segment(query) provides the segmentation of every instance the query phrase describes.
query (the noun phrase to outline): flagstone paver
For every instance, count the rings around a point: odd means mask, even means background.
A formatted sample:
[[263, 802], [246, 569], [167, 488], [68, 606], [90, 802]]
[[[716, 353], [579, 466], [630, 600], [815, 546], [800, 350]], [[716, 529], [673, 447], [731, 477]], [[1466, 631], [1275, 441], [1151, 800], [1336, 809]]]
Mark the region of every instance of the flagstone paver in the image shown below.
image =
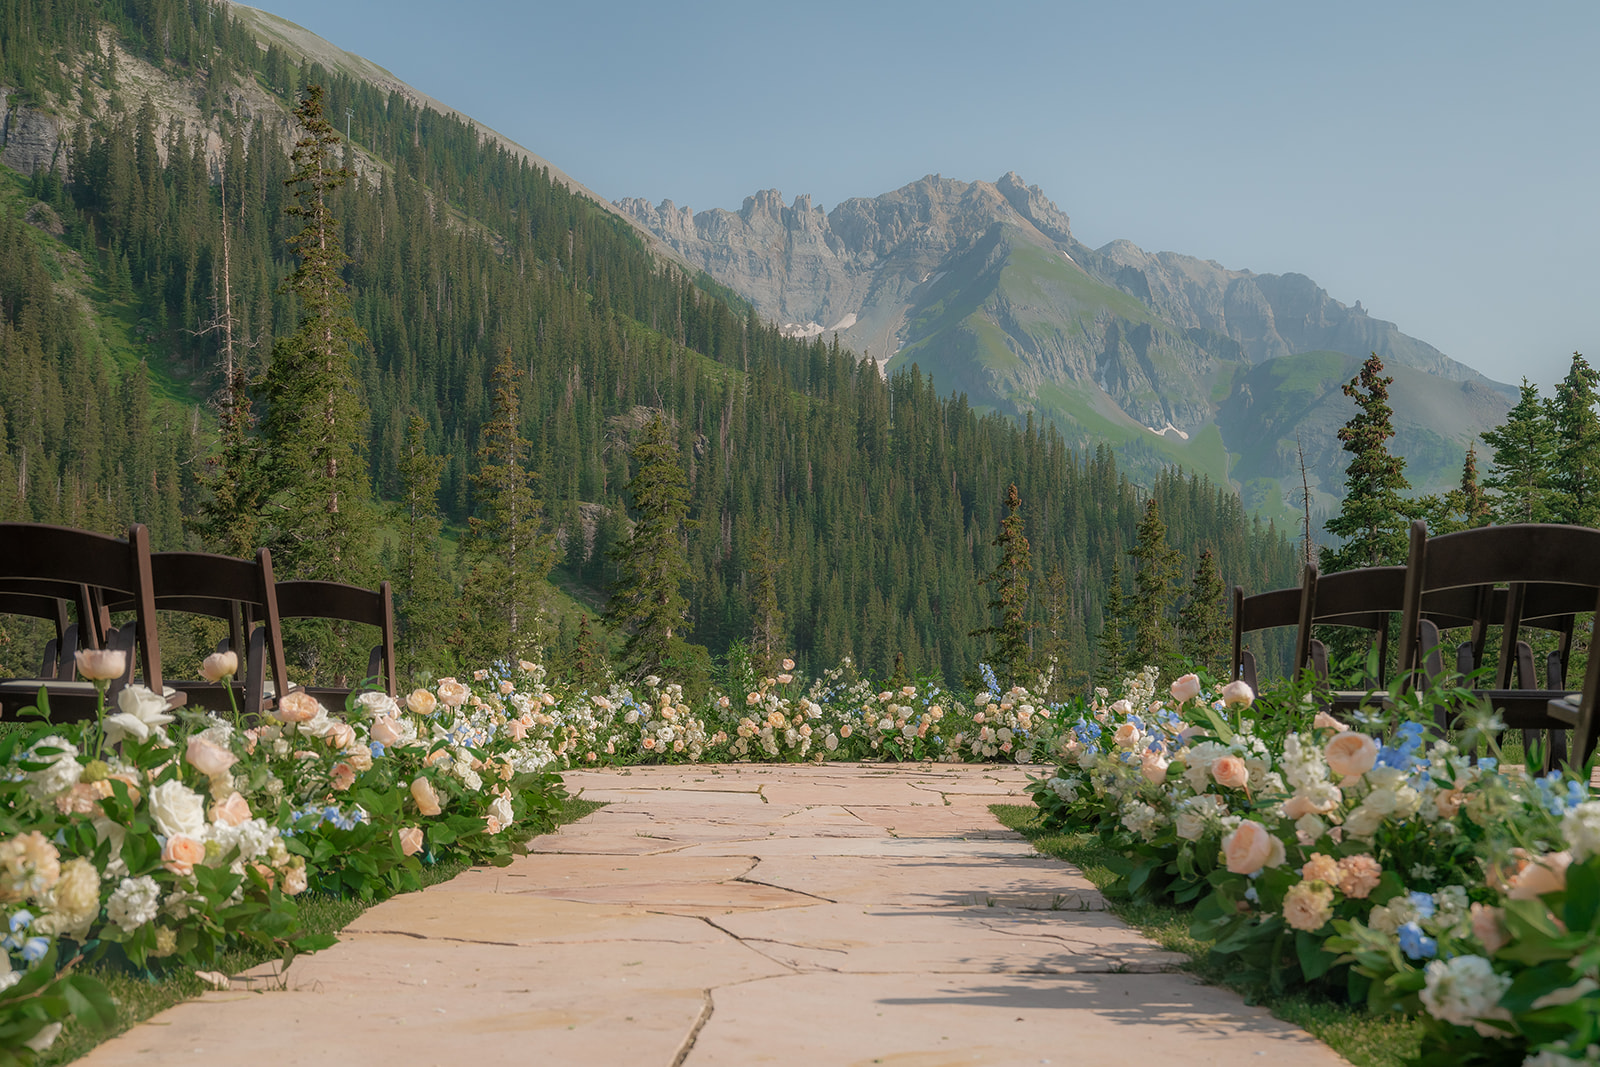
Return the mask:
[[374, 906], [345, 930], [340, 943], [276, 976], [269, 967], [236, 979], [234, 988], [178, 1006], [95, 1050], [84, 1064], [433, 1064], [681, 1067], [881, 1064], [914, 1067], [1056, 1063], [1087, 1067], [1165, 1056], [1195, 1067], [1262, 1055], [1275, 1064], [1334, 1067], [1343, 1061], [1298, 1029], [1173, 970], [1178, 960], [1107, 913], [1101, 895], [1074, 868], [1043, 856], [994, 820], [986, 805], [1023, 796], [1026, 767], [832, 765], [639, 768], [568, 773], [568, 788], [609, 806], [531, 843], [532, 855]]

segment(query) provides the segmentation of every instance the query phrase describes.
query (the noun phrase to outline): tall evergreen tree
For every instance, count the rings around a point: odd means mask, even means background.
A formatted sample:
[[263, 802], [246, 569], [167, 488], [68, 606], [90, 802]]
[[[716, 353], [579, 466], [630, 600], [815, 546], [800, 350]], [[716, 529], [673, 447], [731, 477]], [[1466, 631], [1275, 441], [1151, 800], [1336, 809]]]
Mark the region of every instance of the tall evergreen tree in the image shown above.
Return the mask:
[[324, 90], [313, 84], [294, 111], [304, 131], [293, 150], [290, 178], [296, 200], [284, 210], [304, 226], [288, 243], [300, 262], [285, 284], [301, 308], [296, 333], [274, 343], [271, 362], [262, 380], [269, 409], [263, 426], [268, 484], [268, 537], [285, 576], [365, 583], [373, 576], [373, 519], [365, 453], [364, 411], [352, 366], [355, 350], [366, 339], [350, 313], [350, 301], [340, 272], [347, 262], [330, 204], [331, 194], [347, 181], [348, 173], [331, 161], [340, 137], [323, 115]]
[[1401, 494], [1410, 487], [1404, 473], [1405, 459], [1390, 454], [1387, 443], [1394, 434], [1387, 390], [1394, 378], [1382, 375], [1383, 362], [1374, 352], [1363, 364], [1357, 376], [1343, 386], [1343, 392], [1354, 400], [1358, 411], [1337, 433], [1345, 451], [1351, 454], [1340, 513], [1324, 523], [1326, 531], [1343, 540], [1337, 548], [1324, 546], [1321, 553], [1322, 570], [1330, 572], [1403, 562], [1407, 549], [1410, 506]]
[[1130, 612], [1134, 634], [1130, 658], [1125, 665], [1131, 670], [1147, 664], [1167, 668], [1173, 663], [1177, 645], [1173, 621], [1173, 613], [1180, 554], [1168, 544], [1158, 501], [1153, 495], [1146, 502], [1143, 516], [1137, 528], [1135, 546], [1126, 553], [1134, 559], [1137, 567], [1134, 579], [1135, 590]]
[[1546, 522], [1552, 517], [1550, 480], [1555, 451], [1550, 420], [1536, 386], [1523, 378], [1518, 403], [1511, 408], [1503, 424], [1480, 435], [1493, 451], [1493, 469], [1484, 480], [1485, 487], [1496, 494], [1490, 499], [1494, 520], [1503, 523]]
[[775, 674], [784, 652], [784, 615], [779, 606], [777, 590], [777, 578], [783, 562], [777, 556], [771, 527], [763, 522], [752, 540], [749, 561], [751, 590], [750, 599], [751, 630], [750, 658], [755, 671], [763, 677]]
[[635, 679], [654, 672], [682, 645], [689, 606], [683, 590], [690, 577], [685, 531], [690, 528], [688, 482], [680, 464], [672, 427], [659, 411], [648, 420], [630, 454], [635, 470], [627, 488], [635, 512], [633, 533], [613, 552], [619, 571], [606, 614], [607, 622], [627, 635], [622, 654]]
[[1180, 651], [1189, 660], [1218, 679], [1226, 679], [1229, 653], [1227, 645], [1230, 634], [1224, 606], [1225, 589], [1213, 550], [1208, 547], [1203, 550], [1193, 576], [1187, 600], [1179, 615]]
[[1550, 475], [1555, 521], [1586, 526], [1600, 525], [1600, 415], [1595, 411], [1600, 399], [1600, 373], [1590, 366], [1580, 353], [1574, 352], [1568, 373], [1557, 386], [1549, 411], [1555, 446], [1555, 460]]
[[973, 632], [971, 636], [990, 636], [994, 638], [994, 657], [1012, 685], [1027, 684], [1031, 653], [1029, 637], [1031, 626], [1028, 620], [1031, 571], [1030, 548], [1020, 513], [1021, 503], [1017, 486], [1012, 483], [1004, 500], [1006, 514], [991, 545], [1000, 549], [1000, 559], [984, 581], [995, 584], [995, 593], [988, 606], [994, 614], [994, 624]]
[[443, 524], [438, 511], [439, 480], [447, 458], [430, 454], [425, 444], [426, 423], [420, 415], [412, 414], [400, 464], [401, 496], [398, 506], [401, 531], [399, 548], [393, 569], [399, 669], [405, 678], [425, 669], [438, 670], [444, 647], [443, 637], [452, 614], [450, 605], [455, 600], [440, 547]]
[[1124, 632], [1125, 621], [1124, 612], [1125, 599], [1120, 561], [1114, 559], [1103, 608], [1103, 624], [1096, 642], [1094, 672], [1094, 683], [1101, 686], [1110, 686], [1119, 680], [1126, 669], [1128, 648]]
[[1479, 479], [1475, 444], [1470, 443], [1463, 464], [1462, 479], [1456, 491], [1458, 509], [1461, 513], [1466, 527], [1475, 528], [1488, 525], [1492, 519], [1491, 504], [1488, 496]]
[[536, 474], [528, 469], [526, 457], [528, 442], [520, 435], [521, 407], [518, 389], [519, 372], [507, 348], [492, 375], [493, 403], [490, 420], [483, 428], [476, 472], [472, 477], [475, 508], [461, 545], [467, 568], [463, 601], [470, 612], [463, 636], [473, 654], [515, 661], [532, 657], [544, 639], [538, 619], [540, 589], [556, 558], [555, 537], [541, 529], [541, 504], [532, 487]]

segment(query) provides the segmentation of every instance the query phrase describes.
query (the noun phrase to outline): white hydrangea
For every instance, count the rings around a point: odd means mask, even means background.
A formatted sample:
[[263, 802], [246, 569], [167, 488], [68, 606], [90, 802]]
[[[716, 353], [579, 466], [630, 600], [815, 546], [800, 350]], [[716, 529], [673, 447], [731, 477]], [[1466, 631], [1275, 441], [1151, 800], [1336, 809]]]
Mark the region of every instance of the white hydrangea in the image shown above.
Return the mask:
[[27, 772], [26, 790], [37, 799], [49, 799], [77, 784], [81, 778], [83, 768], [76, 758], [77, 750], [73, 743], [57, 735], [51, 735], [36, 742], [23, 758], [28, 762], [48, 763], [43, 769]]
[[1125, 809], [1121, 821], [1126, 828], [1148, 840], [1153, 836], [1161, 821], [1160, 813], [1151, 805], [1141, 800], [1132, 800]]
[[123, 878], [107, 902], [106, 908], [108, 920], [126, 932], [131, 932], [156, 918], [160, 893], [159, 885], [149, 876]]
[[1574, 862], [1583, 862], [1600, 852], [1600, 801], [1586, 801], [1569, 810], [1562, 819], [1562, 831], [1573, 857]]
[[214, 823], [209, 829], [207, 842], [214, 842], [220, 850], [220, 855], [226, 858], [235, 847], [239, 853], [234, 859], [233, 869], [242, 870], [243, 862], [257, 859], [270, 853], [274, 845], [280, 841], [279, 830], [264, 818], [255, 818], [232, 827]]
[[1057, 776], [1051, 778], [1046, 784], [1056, 796], [1068, 804], [1074, 803], [1078, 798], [1079, 783], [1077, 779], [1064, 778]]
[[1423, 1006], [1434, 1018], [1460, 1026], [1469, 1026], [1485, 1037], [1503, 1036], [1506, 1031], [1488, 1024], [1485, 1020], [1509, 1020], [1511, 1015], [1497, 1003], [1513, 983], [1510, 977], [1496, 973], [1489, 960], [1477, 955], [1463, 955], [1447, 960], [1434, 960], [1426, 967], [1424, 988], [1419, 997]]

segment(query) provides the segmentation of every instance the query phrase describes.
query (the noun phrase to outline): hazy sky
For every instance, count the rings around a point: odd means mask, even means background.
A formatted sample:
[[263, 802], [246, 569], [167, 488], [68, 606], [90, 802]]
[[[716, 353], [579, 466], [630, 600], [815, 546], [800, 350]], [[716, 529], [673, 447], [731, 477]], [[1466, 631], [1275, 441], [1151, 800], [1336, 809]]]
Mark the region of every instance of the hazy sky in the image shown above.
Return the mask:
[[1146, 2], [814, 2], [809, 4], [576, 2], [562, 5], [471, 0], [274, 0], [262, 6], [368, 58], [538, 153], [602, 195], [734, 209], [760, 188], [808, 194], [829, 209], [844, 198], [882, 194], [927, 174], [990, 181], [1013, 169], [1070, 214], [1077, 238], [1096, 247], [1119, 237], [1260, 272], [1297, 272], [1500, 381], [1531, 379], [1548, 391], [1577, 349], [1600, 364], [1600, 5], [1588, 0], [1524, 4], [1351, 2], [1337, 4]]

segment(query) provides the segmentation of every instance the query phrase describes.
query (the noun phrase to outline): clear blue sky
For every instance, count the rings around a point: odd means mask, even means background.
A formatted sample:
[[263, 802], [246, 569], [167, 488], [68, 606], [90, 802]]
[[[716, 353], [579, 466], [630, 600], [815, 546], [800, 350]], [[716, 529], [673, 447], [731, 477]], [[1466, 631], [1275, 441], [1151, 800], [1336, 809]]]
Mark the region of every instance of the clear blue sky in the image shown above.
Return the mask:
[[1095, 247], [1119, 237], [1260, 272], [1304, 272], [1345, 303], [1355, 302], [1500, 381], [1529, 377], [1548, 392], [1576, 349], [1600, 365], [1600, 5], [1586, 0], [1524, 4], [1352, 2], [1339, 4], [1150, 2], [1091, 3], [814, 2], [809, 4], [572, 2], [560, 5], [472, 0], [271, 0], [262, 6], [384, 66], [406, 81], [522, 143], [603, 195], [735, 209], [758, 188], [808, 194], [828, 208], [848, 197], [878, 195], [929, 173], [990, 181], [1013, 169], [1070, 214], [1078, 238]]

